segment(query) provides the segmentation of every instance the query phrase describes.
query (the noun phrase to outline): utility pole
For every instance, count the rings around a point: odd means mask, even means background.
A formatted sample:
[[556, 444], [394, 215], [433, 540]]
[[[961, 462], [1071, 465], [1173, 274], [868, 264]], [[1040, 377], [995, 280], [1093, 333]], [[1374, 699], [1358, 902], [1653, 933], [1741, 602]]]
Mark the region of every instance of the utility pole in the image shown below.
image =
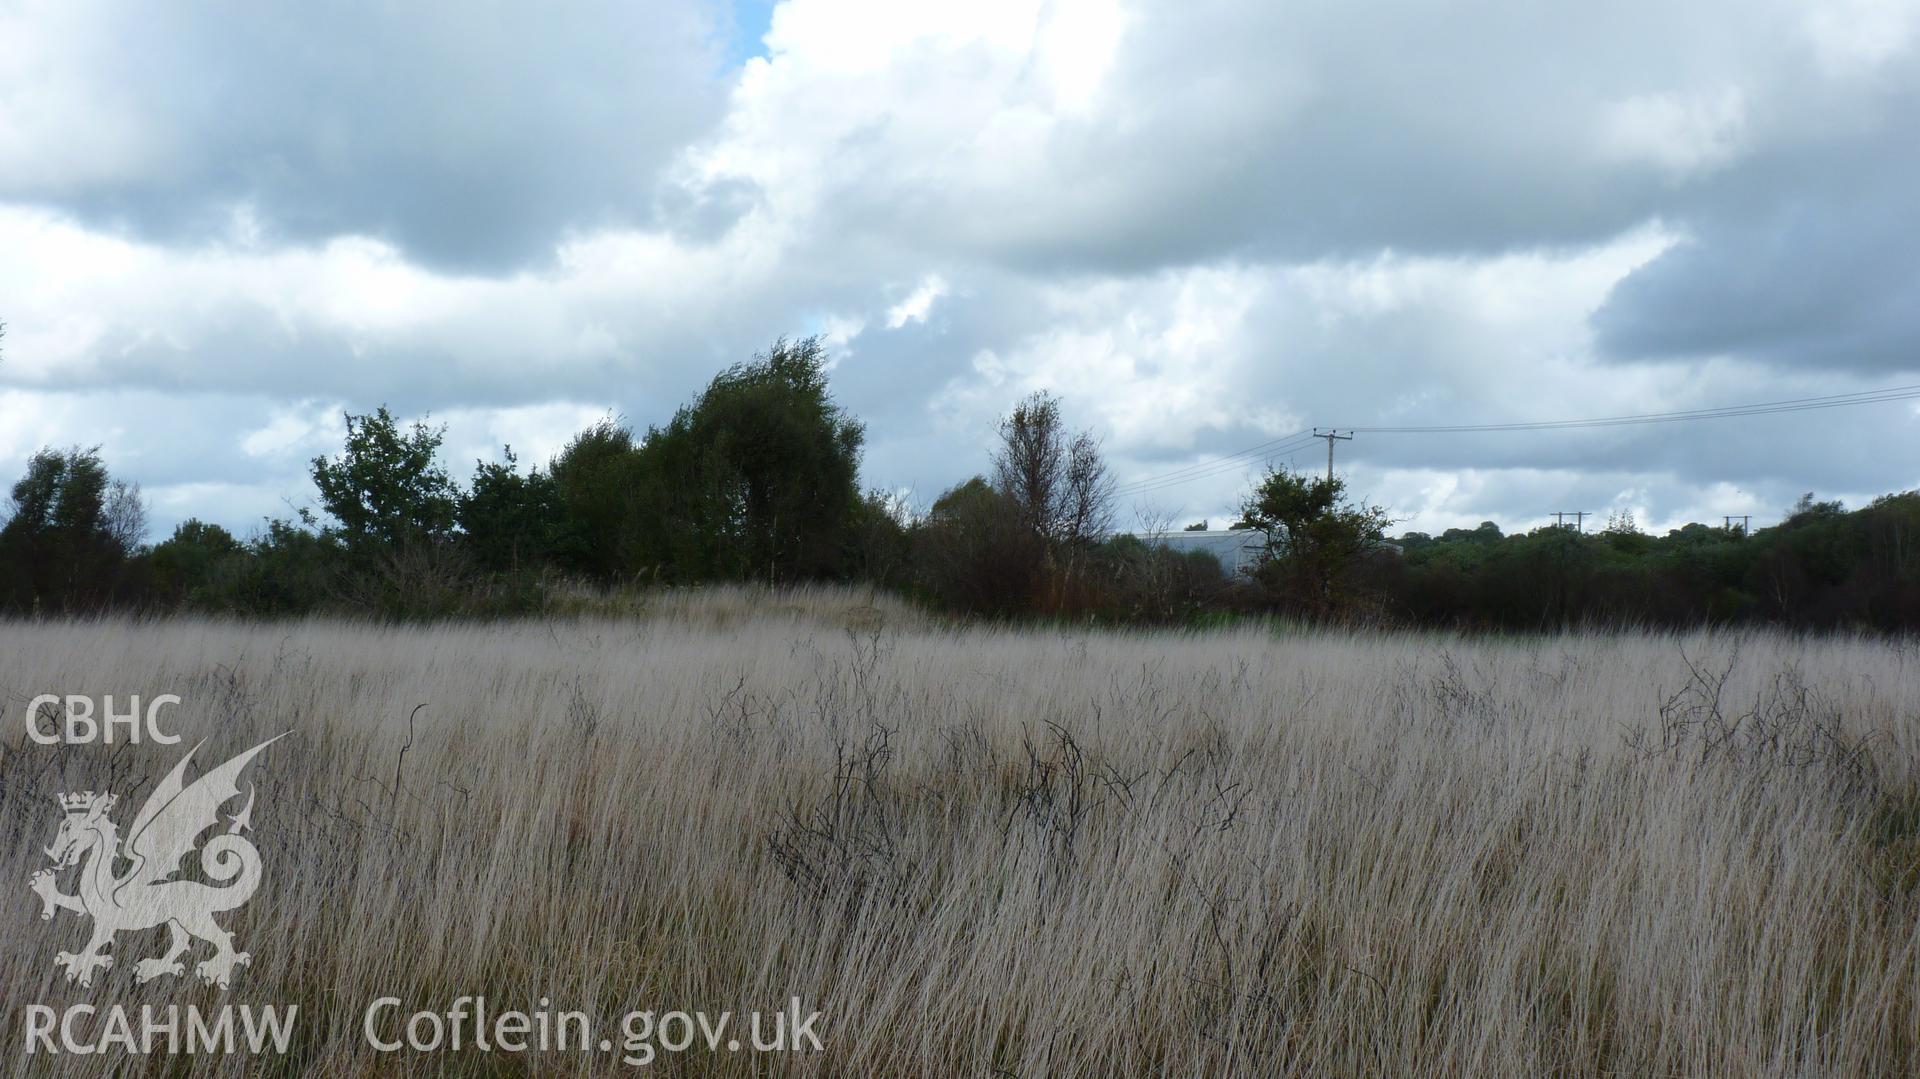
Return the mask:
[[1743, 523], [1739, 526], [1739, 532], [1745, 536], [1749, 531], [1750, 515], [1723, 515], [1724, 528], [1731, 533], [1735, 529], [1731, 522], [1737, 518]]
[[1352, 440], [1354, 436], [1352, 432], [1343, 435], [1338, 433], [1338, 429], [1328, 429], [1324, 432], [1316, 427], [1313, 432], [1313, 437], [1326, 439], [1328, 447], [1327, 481], [1330, 485], [1333, 478], [1334, 444], [1335, 440]]
[[1571, 517], [1575, 519], [1576, 525], [1576, 531], [1583, 532], [1583, 521], [1585, 516], [1591, 515], [1590, 511], [1555, 511], [1554, 514], [1556, 527], [1564, 527], [1566, 518]]

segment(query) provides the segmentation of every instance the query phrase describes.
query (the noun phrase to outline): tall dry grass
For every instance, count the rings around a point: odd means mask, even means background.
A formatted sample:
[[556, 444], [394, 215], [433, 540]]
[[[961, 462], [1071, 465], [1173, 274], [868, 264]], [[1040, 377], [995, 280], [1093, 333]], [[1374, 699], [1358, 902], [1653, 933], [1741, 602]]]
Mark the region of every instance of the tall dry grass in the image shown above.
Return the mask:
[[[0, 851], [0, 979], [16, 1066], [97, 1073], [99, 1061], [18, 1056], [22, 1003], [217, 1003], [217, 992], [181, 982], [134, 986], [130, 960], [161, 950], [159, 932], [116, 943], [121, 962], [91, 991], [67, 985], [52, 960], [84, 936], [73, 915], [45, 925], [25, 884], [56, 824], [55, 791], [110, 787], [133, 804], [184, 748], [35, 747], [23, 738], [24, 699], [38, 692], [183, 696], [171, 719], [210, 764], [286, 729], [296, 732], [253, 765], [267, 883], [228, 923], [255, 958], [227, 999], [301, 1006], [296, 1050], [280, 1067], [323, 1074], [624, 1071], [609, 1056], [376, 1056], [360, 1040], [361, 1009], [383, 994], [438, 1011], [463, 994], [527, 1008], [539, 997], [611, 1018], [630, 1008], [776, 1009], [796, 994], [824, 1013], [825, 1054], [777, 1057], [690, 1052], [654, 1065], [670, 1072], [873, 1074], [1677, 1074], [1908, 1075], [1920, 1073], [1920, 652], [1912, 642], [1743, 635], [1598, 635], [1512, 641], [1337, 633], [1123, 634], [935, 628], [896, 606], [836, 593], [719, 593], [662, 600], [626, 620], [391, 628], [352, 623], [68, 622], [1, 626]], [[202, 1057], [194, 1070], [248, 1072], [261, 1062]]]

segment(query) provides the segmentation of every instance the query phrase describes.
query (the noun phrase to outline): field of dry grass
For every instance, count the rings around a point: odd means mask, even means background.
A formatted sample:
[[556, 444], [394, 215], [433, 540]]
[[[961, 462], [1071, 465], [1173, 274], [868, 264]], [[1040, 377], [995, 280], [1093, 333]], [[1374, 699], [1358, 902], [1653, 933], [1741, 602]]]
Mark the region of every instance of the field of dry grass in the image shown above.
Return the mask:
[[[205, 765], [291, 729], [250, 767], [266, 880], [253, 903], [224, 917], [254, 959], [223, 999], [301, 1006], [289, 1072], [603, 1073], [625, 1069], [603, 1054], [377, 1056], [362, 1042], [361, 1011], [381, 995], [439, 1011], [463, 994], [529, 1008], [538, 997], [610, 1017], [632, 1008], [777, 1009], [796, 995], [824, 1014], [820, 1055], [678, 1054], [654, 1063], [665, 1072], [876, 1074], [1910, 1075], [1920, 1073], [1920, 658], [1915, 643], [1764, 635], [1588, 636], [1519, 640], [1242, 630], [1205, 635], [948, 628], [848, 594], [719, 592], [661, 600], [620, 619], [392, 628], [346, 623], [82, 622], [0, 625], [1, 992], [17, 1067], [23, 1003], [218, 1003], [218, 991], [167, 979], [137, 987], [129, 960], [161, 950], [158, 931], [115, 944], [124, 959], [87, 991], [65, 983], [53, 959], [85, 936], [73, 914], [45, 924], [27, 884], [58, 824], [57, 791], [109, 788], [133, 805], [198, 737]], [[38, 693], [177, 695], [182, 747], [39, 747], [24, 738], [25, 700]], [[99, 1059], [40, 1057], [29, 1069], [99, 1073]], [[262, 1062], [201, 1057], [195, 1070], [253, 1072]]]

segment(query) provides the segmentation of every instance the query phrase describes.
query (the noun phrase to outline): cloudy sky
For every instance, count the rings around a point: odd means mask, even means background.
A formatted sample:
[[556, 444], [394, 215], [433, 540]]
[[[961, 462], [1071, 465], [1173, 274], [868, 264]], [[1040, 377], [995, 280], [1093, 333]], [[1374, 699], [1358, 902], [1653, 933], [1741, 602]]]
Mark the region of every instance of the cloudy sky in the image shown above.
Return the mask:
[[[210, 2], [173, 9], [76, 0], [0, 0], [0, 474], [12, 478], [38, 446], [100, 443], [111, 469], [144, 485], [158, 537], [191, 514], [246, 531], [311, 500], [305, 461], [340, 444], [341, 414], [382, 404], [445, 424], [455, 474], [508, 443], [538, 461], [599, 415], [660, 423], [716, 371], [786, 334], [828, 337], [837, 397], [869, 425], [864, 481], [927, 501], [985, 465], [996, 416], [1028, 390], [1051, 387], [1102, 440], [1122, 483], [1158, 477], [1308, 428], [1550, 420], [1741, 404], [1920, 382], [1920, 1], [1503, 3], [1078, 0], [807, 0], [548, 5]], [[1352, 487], [1418, 528], [1537, 525], [1554, 510], [1631, 510], [1656, 528], [1733, 513], [1770, 523], [1803, 490], [1854, 501], [1920, 484], [1913, 402], [1830, 411], [1572, 432], [1362, 435], [1338, 448]], [[1220, 520], [1248, 482], [1232, 465], [1127, 496], [1125, 512]], [[1321, 468], [1319, 443], [1280, 459]]]

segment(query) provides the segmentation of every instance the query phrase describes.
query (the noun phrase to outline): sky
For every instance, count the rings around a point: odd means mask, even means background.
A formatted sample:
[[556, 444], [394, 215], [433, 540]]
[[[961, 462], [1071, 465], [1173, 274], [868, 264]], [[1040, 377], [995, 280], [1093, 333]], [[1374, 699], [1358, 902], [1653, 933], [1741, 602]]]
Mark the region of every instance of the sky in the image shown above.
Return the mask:
[[[647, 4], [344, 3], [269, 6], [223, 0], [169, 9], [81, 0], [0, 0], [0, 481], [42, 446], [90, 445], [149, 498], [155, 540], [192, 515], [247, 534], [312, 502], [308, 460], [340, 449], [344, 414], [381, 406], [445, 426], [448, 468], [460, 479], [511, 444], [523, 465], [542, 462], [600, 416], [661, 424], [718, 371], [785, 336], [824, 335], [836, 398], [867, 425], [862, 482], [925, 505], [987, 465], [997, 418], [1033, 389], [1058, 393], [1070, 424], [1094, 431], [1122, 487], [1121, 523], [1228, 521], [1261, 462], [1194, 467], [1303, 429], [1556, 420], [1747, 404], [1920, 382], [1920, 0], [1380, 4], [1122, 0], [651, 0]], [[1555, 511], [1628, 512], [1655, 531], [1733, 513], [1769, 524], [1804, 491], [1851, 504], [1920, 485], [1914, 401], [1846, 409], [1595, 430], [1361, 435], [1336, 447], [1350, 492], [1388, 508], [1403, 529], [1539, 526]], [[1311, 442], [1271, 463], [1324, 469], [1325, 445]]]

